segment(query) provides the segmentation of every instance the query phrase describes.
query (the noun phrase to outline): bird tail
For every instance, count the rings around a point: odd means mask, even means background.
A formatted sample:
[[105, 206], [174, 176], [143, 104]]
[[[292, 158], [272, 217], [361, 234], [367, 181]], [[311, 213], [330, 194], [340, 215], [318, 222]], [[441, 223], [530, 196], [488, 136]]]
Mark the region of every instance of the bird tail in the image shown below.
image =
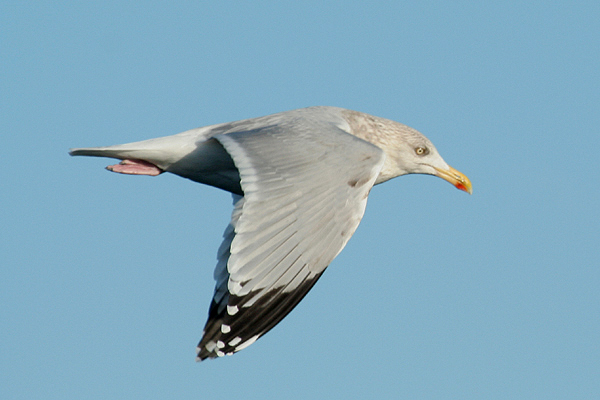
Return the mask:
[[70, 149], [69, 154], [73, 156], [85, 156], [113, 158], [123, 160], [142, 160], [153, 164], [164, 170], [196, 149], [200, 143], [205, 140], [200, 133], [200, 129], [195, 129], [175, 135], [118, 145], [100, 147], [78, 148]]

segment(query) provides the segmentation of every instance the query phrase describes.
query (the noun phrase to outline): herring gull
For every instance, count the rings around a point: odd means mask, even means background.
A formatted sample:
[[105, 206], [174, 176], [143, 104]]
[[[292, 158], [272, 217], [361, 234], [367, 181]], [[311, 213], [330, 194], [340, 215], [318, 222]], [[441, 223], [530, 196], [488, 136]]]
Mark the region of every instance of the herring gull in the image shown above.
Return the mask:
[[70, 154], [121, 159], [120, 163], [106, 168], [111, 171], [126, 174], [154, 176], [166, 172], [232, 192], [234, 205], [231, 220], [225, 231], [214, 273], [216, 285], [202, 337], [197, 348], [197, 361], [232, 354], [250, 345], [281, 321], [303, 298], [346, 244], [358, 226], [365, 210], [368, 194], [373, 186], [398, 176], [414, 173], [435, 175], [451, 183], [459, 189], [472, 193], [471, 183], [466, 176], [446, 164], [430, 141], [419, 132], [403, 124], [363, 113], [335, 107], [310, 107], [251, 119], [202, 127], [171, 136], [114, 146], [71, 149]]

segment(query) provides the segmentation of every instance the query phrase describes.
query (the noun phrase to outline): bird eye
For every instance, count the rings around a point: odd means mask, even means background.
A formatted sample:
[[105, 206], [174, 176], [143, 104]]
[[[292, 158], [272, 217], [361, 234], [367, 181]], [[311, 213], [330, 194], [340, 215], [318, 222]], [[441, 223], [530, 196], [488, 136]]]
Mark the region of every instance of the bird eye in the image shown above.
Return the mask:
[[421, 156], [425, 155], [429, 153], [429, 150], [425, 147], [418, 147], [415, 149], [415, 153], [420, 156]]

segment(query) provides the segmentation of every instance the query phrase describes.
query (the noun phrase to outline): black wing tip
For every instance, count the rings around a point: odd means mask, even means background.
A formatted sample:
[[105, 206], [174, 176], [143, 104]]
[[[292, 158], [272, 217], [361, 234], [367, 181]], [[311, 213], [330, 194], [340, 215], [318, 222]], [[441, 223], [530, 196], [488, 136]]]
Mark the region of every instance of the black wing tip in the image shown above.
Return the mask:
[[[227, 355], [231, 355], [249, 346], [269, 331], [294, 309], [297, 304], [301, 301], [324, 272], [321, 272], [305, 281], [293, 291], [285, 292], [282, 287], [265, 294], [249, 308], [243, 307], [243, 303], [257, 294], [252, 292], [247, 296], [241, 297], [230, 295], [227, 302], [229, 307], [223, 307], [220, 313], [215, 312], [218, 308], [216, 304], [211, 304], [208, 321], [206, 323], [203, 335], [197, 347], [197, 361], [202, 361], [208, 358], [219, 358]], [[231, 308], [236, 309], [232, 314]]]
[[196, 362], [201, 362], [207, 359], [211, 359], [218, 358], [218, 357], [215, 353], [211, 353], [206, 350], [206, 349], [199, 346], [196, 349]]

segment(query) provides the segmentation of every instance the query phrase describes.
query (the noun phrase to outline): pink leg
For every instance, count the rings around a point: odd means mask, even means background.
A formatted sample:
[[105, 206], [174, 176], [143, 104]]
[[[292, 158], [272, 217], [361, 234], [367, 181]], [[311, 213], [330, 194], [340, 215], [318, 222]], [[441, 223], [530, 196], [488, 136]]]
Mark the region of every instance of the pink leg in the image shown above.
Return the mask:
[[160, 174], [164, 171], [159, 168], [153, 164], [145, 161], [139, 160], [127, 160], [127, 159], [120, 162], [119, 164], [107, 166], [108, 170], [113, 172], [125, 174], [140, 175], [145, 175], [156, 176]]

